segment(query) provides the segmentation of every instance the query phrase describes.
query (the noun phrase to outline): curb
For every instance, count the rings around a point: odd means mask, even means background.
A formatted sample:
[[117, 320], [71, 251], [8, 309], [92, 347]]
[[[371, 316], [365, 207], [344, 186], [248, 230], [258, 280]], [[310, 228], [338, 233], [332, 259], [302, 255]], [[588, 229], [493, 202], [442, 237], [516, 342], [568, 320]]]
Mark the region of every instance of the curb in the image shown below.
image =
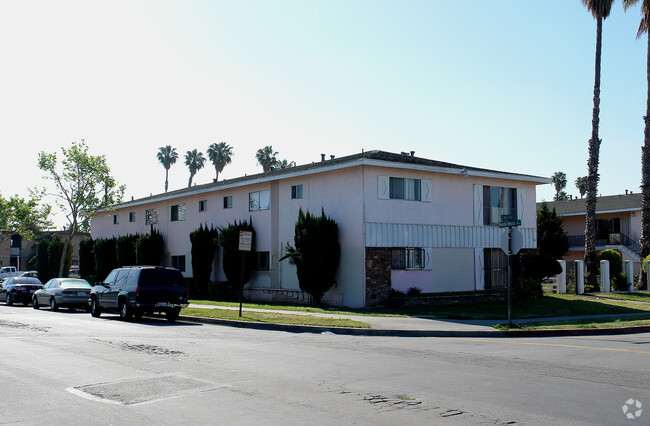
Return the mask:
[[406, 330], [372, 329], [341, 327], [331, 327], [253, 322], [188, 316], [180, 315], [179, 320], [191, 322], [220, 325], [239, 328], [296, 333], [328, 334], [341, 335], [386, 337], [438, 337], [511, 338], [540, 337], [550, 337], [629, 334], [650, 332], [650, 326], [637, 326], [613, 328], [564, 329], [520, 330], [512, 330], [504, 331], [496, 330], [492, 331], [470, 330]]

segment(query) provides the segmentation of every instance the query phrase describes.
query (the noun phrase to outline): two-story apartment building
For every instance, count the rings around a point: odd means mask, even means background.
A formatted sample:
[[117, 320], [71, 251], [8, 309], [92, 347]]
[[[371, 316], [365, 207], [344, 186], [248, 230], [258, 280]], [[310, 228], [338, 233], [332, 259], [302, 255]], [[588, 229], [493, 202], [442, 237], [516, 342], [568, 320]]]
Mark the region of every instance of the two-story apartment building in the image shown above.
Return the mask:
[[[596, 250], [615, 249], [622, 255], [623, 260], [630, 260], [634, 262], [640, 262], [639, 252], [640, 248], [639, 241], [641, 230], [641, 193], [627, 193], [626, 194], [597, 197], [596, 210], [596, 226], [597, 230], [596, 243]], [[565, 257], [566, 261], [580, 260], [584, 259], [585, 239], [586, 201], [584, 198], [547, 202], [549, 209], [555, 208], [557, 214], [563, 218], [564, 229], [569, 238], [569, 251]], [[635, 263], [635, 273], [638, 273], [639, 264]], [[537, 203], [539, 208], [542, 203]]]
[[[503, 270], [505, 255], [499, 250], [503, 230], [498, 227], [501, 215], [516, 215], [520, 219], [525, 248], [536, 248], [536, 218], [535, 205], [536, 185], [550, 183], [547, 178], [475, 168], [415, 157], [413, 153], [397, 154], [379, 151], [369, 151], [344, 157], [325, 159], [309, 164], [187, 188], [127, 202], [115, 210], [102, 212], [92, 219], [92, 238], [106, 238], [128, 234], [147, 233], [152, 225], [164, 235], [166, 250], [164, 263], [179, 268], [187, 276], [192, 276], [189, 234], [201, 224], [224, 226], [235, 221], [251, 219], [256, 232], [257, 270], [246, 288], [249, 298], [259, 300], [299, 299], [301, 294], [294, 266], [287, 261], [278, 262], [288, 241], [293, 245], [294, 229], [300, 207], [317, 215], [323, 210], [338, 223], [341, 256], [336, 283], [323, 300], [327, 304], [355, 307], [371, 306], [384, 302], [392, 289], [403, 291], [416, 286], [424, 292], [440, 292], [478, 290], [506, 285]], [[215, 263], [214, 280], [225, 280], [220, 250]]]

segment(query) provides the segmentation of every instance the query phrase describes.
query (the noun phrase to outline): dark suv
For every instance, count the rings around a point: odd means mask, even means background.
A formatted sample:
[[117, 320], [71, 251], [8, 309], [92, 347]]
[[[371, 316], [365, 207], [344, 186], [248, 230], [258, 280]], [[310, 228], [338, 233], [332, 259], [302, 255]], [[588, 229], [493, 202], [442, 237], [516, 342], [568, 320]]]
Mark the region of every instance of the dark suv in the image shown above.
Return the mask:
[[150, 266], [136, 266], [113, 269], [104, 281], [96, 284], [92, 289], [90, 295], [90, 308], [92, 317], [99, 317], [103, 311], [117, 311], [122, 319], [127, 320], [134, 316], [139, 319], [144, 314], [152, 314], [156, 312], [164, 312], [171, 323], [178, 318], [181, 308], [188, 306], [188, 289], [184, 278], [178, 269]]

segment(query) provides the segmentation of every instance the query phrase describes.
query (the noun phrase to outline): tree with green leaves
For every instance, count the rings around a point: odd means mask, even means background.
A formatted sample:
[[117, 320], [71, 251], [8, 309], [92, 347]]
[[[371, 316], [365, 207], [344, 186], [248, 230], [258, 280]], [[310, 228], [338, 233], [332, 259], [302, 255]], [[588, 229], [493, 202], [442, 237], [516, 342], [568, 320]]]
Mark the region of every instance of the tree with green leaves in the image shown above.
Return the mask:
[[30, 196], [27, 200], [16, 195], [12, 196], [8, 199], [3, 198], [0, 194], [0, 229], [5, 229], [13, 231], [28, 239], [33, 240], [35, 232], [51, 228], [53, 225], [49, 218], [51, 211], [51, 206], [47, 204], [42, 203], [43, 191], [39, 191], [34, 189], [29, 189]]
[[97, 278], [99, 281], [103, 281], [113, 269], [117, 268], [118, 266], [116, 243], [116, 237], [111, 238], [101, 239], [94, 240], [93, 251], [95, 258], [95, 262]]
[[601, 73], [602, 27], [603, 20], [609, 16], [613, 0], [581, 0], [583, 4], [596, 20], [596, 34], [595, 69], [591, 138], [588, 143], [588, 149], [586, 205], [585, 254], [584, 259], [586, 271], [586, 283], [594, 287], [597, 285], [598, 262], [596, 254], [596, 207], [599, 176], [598, 171], [600, 146], [602, 141], [599, 136], [600, 89]]
[[185, 155], [185, 165], [189, 168], [190, 175], [188, 183], [188, 187], [191, 187], [193, 178], [197, 172], [199, 170], [203, 168], [205, 163], [205, 159], [202, 153], [196, 149], [189, 151], [189, 149]]
[[286, 249], [286, 254], [279, 259], [280, 261], [288, 259], [296, 265], [298, 281], [301, 289], [311, 295], [314, 305], [319, 306], [324, 295], [334, 284], [340, 258], [340, 245], [338, 239], [338, 226], [334, 220], [324, 214], [324, 209], [320, 216], [312, 215], [308, 210], [305, 214], [300, 208], [294, 232], [294, 248], [287, 242]]
[[168, 173], [171, 166], [177, 161], [178, 155], [175, 148], [170, 145], [166, 145], [165, 147], [160, 147], [156, 157], [165, 169], [165, 192], [169, 191], [168, 190]]
[[96, 276], [95, 257], [93, 250], [94, 242], [95, 241], [91, 238], [80, 241], [78, 254], [79, 256], [79, 273], [81, 278], [86, 278], [92, 276]]
[[281, 169], [290, 168], [297, 166], [295, 161], [288, 161], [287, 159], [283, 159], [283, 160], [277, 162], [275, 165]]
[[564, 172], [559, 171], [555, 172], [551, 178], [551, 181], [554, 186], [556, 193], [554, 200], [558, 201], [565, 198], [560, 198], [560, 194], [566, 186], [567, 182], [567, 178]]
[[271, 168], [275, 166], [278, 162], [277, 158], [278, 152], [273, 151], [272, 146], [266, 146], [258, 150], [256, 154], [257, 163], [263, 167], [263, 172], [266, 173], [270, 172]]
[[131, 266], [136, 265], [136, 243], [139, 237], [139, 234], [130, 234], [117, 237], [116, 243], [117, 259], [117, 263], [118, 267], [127, 266]]
[[218, 175], [222, 172], [226, 165], [230, 164], [232, 160], [233, 152], [233, 148], [225, 142], [218, 143], [214, 143], [209, 146], [207, 152], [209, 160], [213, 163], [216, 172], [216, 176], [214, 182], [218, 182]]
[[586, 193], [587, 187], [587, 178], [585, 175], [584, 177], [580, 177], [576, 178], [575, 183], [575, 187], [579, 192], [582, 199]]
[[564, 230], [562, 217], [557, 214], [555, 208], [551, 210], [546, 202], [543, 202], [540, 208], [537, 212], [537, 241], [540, 254], [550, 256], [558, 260], [562, 258], [568, 251], [569, 246], [567, 233]]
[[193, 284], [198, 290], [200, 295], [207, 295], [207, 289], [214, 264], [217, 246], [218, 231], [211, 225], [209, 229], [206, 223], [205, 227], [201, 224], [199, 228], [190, 233], [191, 249], [191, 259], [193, 274]]
[[[640, 253], [641, 260], [650, 255], [650, 37], [647, 37], [646, 60], [646, 75], [647, 83], [646, 112], [644, 117], [644, 142], [642, 147], [641, 160], [642, 165], [641, 182], [641, 220]], [[641, 18], [636, 37], [639, 38], [644, 34], [648, 35], [648, 31], [650, 26], [650, 0], [641, 0], [640, 14]], [[626, 11], [631, 7], [639, 3], [639, 0], [623, 0], [624, 7]], [[645, 274], [640, 274], [641, 283], [645, 283], [646, 278]]]
[[[121, 202], [125, 189], [124, 185], [118, 186], [115, 180], [110, 174], [110, 169], [104, 156], [90, 156], [88, 147], [82, 138], [81, 142], [73, 142], [69, 148], [62, 148], [63, 157], [60, 165], [56, 153], [50, 154], [40, 151], [38, 165], [40, 169], [49, 174], [48, 179], [52, 180], [59, 193], [53, 194], [57, 199], [57, 204], [65, 213], [68, 221], [67, 234], [64, 244], [63, 253], [67, 253], [73, 237], [77, 232], [90, 231], [90, 220], [100, 209], [107, 209]], [[65, 258], [60, 259], [59, 276], [63, 276]]]

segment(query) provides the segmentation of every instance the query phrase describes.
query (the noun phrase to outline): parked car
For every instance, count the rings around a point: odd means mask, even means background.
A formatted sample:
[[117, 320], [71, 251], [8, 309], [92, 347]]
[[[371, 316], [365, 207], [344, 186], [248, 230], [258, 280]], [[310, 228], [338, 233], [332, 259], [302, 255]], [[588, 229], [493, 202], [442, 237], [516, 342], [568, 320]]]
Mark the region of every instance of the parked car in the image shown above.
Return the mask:
[[69, 272], [68, 276], [71, 278], [80, 278], [80, 273], [78, 267], [72, 267], [69, 271]]
[[0, 267], [0, 278], [7, 278], [20, 275], [19, 274], [19, 272], [15, 266], [3, 266], [5, 267]]
[[49, 305], [52, 311], [56, 311], [60, 307], [66, 307], [70, 309], [81, 308], [89, 311], [88, 301], [92, 286], [85, 279], [65, 278], [53, 278], [47, 282], [44, 286], [33, 294], [32, 301], [34, 309], [38, 309], [43, 306]]
[[26, 271], [19, 274], [20, 277], [29, 277], [38, 278], [38, 273], [39, 272], [31, 270], [33, 271]]
[[179, 270], [171, 268], [148, 266], [134, 266], [115, 269], [111, 271], [104, 281], [96, 284], [92, 289], [90, 296], [90, 309], [93, 317], [99, 317], [103, 311], [113, 311], [118, 312], [123, 320], [127, 320], [134, 316], [138, 318], [145, 314], [152, 314], [156, 312], [164, 312], [168, 321], [173, 322], [178, 318], [181, 308], [188, 306], [188, 289], [184, 278]]
[[9, 277], [1, 284], [0, 293], [0, 301], [4, 301], [9, 306], [21, 302], [26, 306], [31, 302], [33, 294], [39, 289], [43, 287], [41, 281], [36, 278], [28, 277]]

